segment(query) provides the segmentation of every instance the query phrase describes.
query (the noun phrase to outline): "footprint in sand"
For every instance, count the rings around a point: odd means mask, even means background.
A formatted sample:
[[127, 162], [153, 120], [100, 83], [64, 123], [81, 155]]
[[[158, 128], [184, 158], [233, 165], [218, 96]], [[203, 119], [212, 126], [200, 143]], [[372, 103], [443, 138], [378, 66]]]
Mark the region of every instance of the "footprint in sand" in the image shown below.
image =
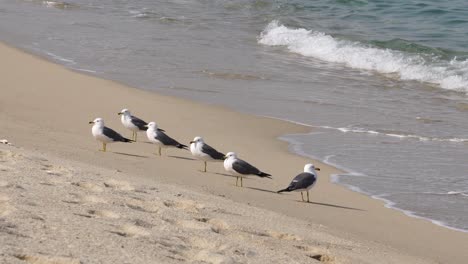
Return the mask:
[[59, 176], [68, 176], [72, 174], [72, 172], [70, 169], [60, 166], [53, 165], [49, 164], [41, 164], [41, 170], [45, 171], [48, 175]]
[[133, 220], [135, 225], [139, 227], [150, 229], [154, 227], [154, 225], [150, 223], [140, 219], [135, 219]]
[[43, 181], [39, 183], [43, 185], [54, 186], [61, 185], [67, 182], [60, 178], [50, 178], [48, 179], [46, 180], [48, 181]]
[[308, 257], [312, 258], [324, 263], [334, 263], [335, 261], [335, 257], [334, 257], [326, 250], [321, 248], [308, 245], [294, 245], [294, 247], [305, 252]]
[[231, 212], [227, 210], [220, 208], [215, 208], [211, 210], [213, 211], [211, 212], [222, 214], [236, 216], [242, 216], [242, 215], [237, 213]]
[[221, 234], [222, 233], [226, 233], [230, 228], [228, 224], [223, 220], [219, 219], [199, 218], [195, 218], [196, 220], [200, 222], [207, 223], [210, 227], [213, 232]]
[[[3, 235], [9, 235], [15, 237], [13, 238], [9, 237], [10, 241], [19, 238], [31, 238], [30, 236], [23, 234], [18, 231], [18, 226], [15, 224], [11, 222], [6, 221], [6, 219], [4, 218], [0, 218], [0, 231], [2, 234]], [[4, 254], [0, 254], [0, 256], [2, 255]]]
[[119, 214], [109, 210], [88, 210], [88, 214], [96, 217], [105, 218], [116, 219], [120, 218], [120, 216]]
[[182, 200], [174, 201], [168, 200], [164, 202], [164, 204], [166, 207], [179, 209], [188, 212], [193, 213], [197, 213], [202, 209], [206, 207], [202, 204], [200, 204], [192, 200]]
[[77, 204], [89, 204], [102, 203], [106, 203], [108, 202], [104, 199], [100, 197], [92, 195], [72, 194], [69, 195], [73, 196], [69, 199], [61, 200], [66, 203]]
[[22, 254], [18, 254], [13, 256], [15, 257], [26, 262], [36, 264], [79, 264], [83, 263], [78, 259], [74, 258], [72, 258], [61, 257], [55, 256], [37, 255]]
[[138, 237], [151, 235], [149, 234], [151, 233], [144, 228], [133, 224], [126, 224], [122, 226], [117, 229], [119, 230], [112, 232], [121, 236], [128, 237]]
[[12, 173], [18, 171], [16, 170], [12, 167], [0, 164], [0, 173], [3, 172], [7, 172]]
[[306, 255], [313, 259], [315, 259], [319, 261], [324, 263], [328, 263], [330, 264], [335, 263], [335, 257], [332, 257], [326, 254], [317, 254], [313, 255]]
[[187, 236], [172, 235], [168, 236], [155, 237], [152, 242], [157, 245], [157, 250], [162, 252], [166, 252], [166, 257], [172, 259], [177, 260], [183, 262], [188, 262], [188, 257], [187, 259], [186, 254], [191, 248]]
[[100, 186], [96, 184], [89, 182], [73, 182], [72, 185], [80, 187], [84, 189], [92, 192], [96, 192], [98, 193], [103, 192], [104, 189]]
[[292, 234], [284, 233], [270, 230], [264, 231], [253, 230], [247, 229], [240, 229], [240, 231], [249, 234], [264, 237], [269, 237], [283, 240], [298, 241], [302, 240], [299, 236]]
[[207, 250], [202, 250], [193, 256], [193, 260], [198, 261], [205, 263], [218, 264], [227, 264], [234, 263], [234, 260], [230, 257], [216, 252], [212, 252]]
[[115, 190], [126, 191], [132, 191], [136, 189], [129, 183], [125, 181], [119, 181], [114, 179], [110, 179], [104, 182], [104, 184], [105, 187], [111, 188]]
[[293, 234], [285, 233], [269, 230], [265, 233], [269, 236], [273, 238], [284, 240], [289, 240], [298, 241], [303, 240], [298, 236]]
[[206, 263], [219, 264], [225, 264], [234, 263], [234, 261], [231, 257], [226, 255], [225, 252], [231, 251], [231, 248], [226, 243], [219, 244], [210, 240], [205, 239], [200, 237], [193, 237], [190, 241], [193, 249], [189, 252], [187, 257], [194, 261], [198, 261]]
[[157, 213], [161, 209], [160, 204], [159, 202], [155, 201], [145, 201], [134, 199], [129, 200], [125, 202], [125, 205], [131, 209], [143, 212], [152, 213]]
[[210, 226], [205, 223], [197, 221], [191, 220], [178, 220], [174, 222], [176, 223], [175, 224], [185, 229], [204, 230], [209, 230], [210, 228]]

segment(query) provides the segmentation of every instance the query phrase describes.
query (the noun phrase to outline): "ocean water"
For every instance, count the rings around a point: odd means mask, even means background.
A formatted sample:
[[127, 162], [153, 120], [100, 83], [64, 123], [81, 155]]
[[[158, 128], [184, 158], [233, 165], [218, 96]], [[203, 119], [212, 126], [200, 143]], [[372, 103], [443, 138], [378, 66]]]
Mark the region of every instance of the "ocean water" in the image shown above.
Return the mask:
[[401, 0], [379, 1], [350, 0], [286, 1], [171, 0], [167, 1], [70, 0], [66, 2], [33, 0], [0, 0], [0, 40], [64, 65], [74, 70], [122, 82], [137, 87], [214, 104], [221, 104], [242, 111], [304, 124], [313, 128], [310, 134], [286, 135], [281, 138], [291, 143], [291, 150], [302, 155], [317, 158], [343, 169], [348, 173], [332, 177], [337, 183], [384, 201], [387, 206], [401, 210], [411, 216], [426, 218], [437, 224], [463, 231], [468, 231], [468, 48], [468, 5], [463, 1]]

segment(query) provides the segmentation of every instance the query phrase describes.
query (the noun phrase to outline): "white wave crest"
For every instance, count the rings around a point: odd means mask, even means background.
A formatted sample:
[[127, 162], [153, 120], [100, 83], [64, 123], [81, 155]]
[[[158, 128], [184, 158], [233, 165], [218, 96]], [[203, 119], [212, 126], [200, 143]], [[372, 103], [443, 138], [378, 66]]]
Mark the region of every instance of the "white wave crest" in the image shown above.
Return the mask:
[[442, 88], [451, 90], [455, 90], [468, 93], [468, 60], [462, 61], [455, 59], [448, 61], [434, 59], [430, 62], [418, 55], [408, 54], [403, 52], [387, 49], [380, 49], [357, 42], [336, 39], [331, 36], [321, 32], [303, 29], [304, 28], [292, 29], [278, 23], [278, 21], [272, 21], [259, 36], [258, 41], [261, 44], [271, 46], [286, 46], [289, 51], [305, 56], [319, 59], [324, 61], [344, 64], [349, 67], [357, 69], [375, 71], [386, 74], [396, 74], [401, 80], [414, 80], [438, 85]]
[[446, 193], [449, 195], [459, 195], [463, 196], [468, 197], [468, 191], [450, 191]]

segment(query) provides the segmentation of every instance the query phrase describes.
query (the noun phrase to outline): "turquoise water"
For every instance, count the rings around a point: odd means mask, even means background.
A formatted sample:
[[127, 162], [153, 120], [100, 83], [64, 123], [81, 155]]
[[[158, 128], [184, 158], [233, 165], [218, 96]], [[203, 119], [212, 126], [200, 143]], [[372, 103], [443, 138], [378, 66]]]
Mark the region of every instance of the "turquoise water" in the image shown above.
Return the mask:
[[285, 22], [291, 20], [290, 26], [302, 28], [313, 28], [320, 31], [350, 39], [374, 44], [380, 47], [394, 49], [414, 53], [422, 53], [433, 54], [448, 59], [458, 56], [462, 59], [466, 57], [468, 50], [466, 39], [468, 35], [468, 6], [465, 1], [408, 1], [396, 0], [384, 1], [283, 1], [284, 11], [279, 13], [284, 15]]
[[314, 128], [311, 134], [284, 136], [295, 152], [320, 159], [344, 169], [349, 173], [332, 178], [338, 183], [386, 202], [387, 206], [405, 211], [408, 215], [430, 219], [435, 223], [460, 230], [468, 230], [468, 122], [468, 45], [468, 6], [462, 1], [259, 1], [182, 0], [160, 1], [71, 0], [66, 2], [32, 0], [0, 1], [0, 40], [62, 64], [72, 69], [105, 78], [116, 80], [137, 87], [210, 103], [221, 104], [246, 112], [302, 123]]

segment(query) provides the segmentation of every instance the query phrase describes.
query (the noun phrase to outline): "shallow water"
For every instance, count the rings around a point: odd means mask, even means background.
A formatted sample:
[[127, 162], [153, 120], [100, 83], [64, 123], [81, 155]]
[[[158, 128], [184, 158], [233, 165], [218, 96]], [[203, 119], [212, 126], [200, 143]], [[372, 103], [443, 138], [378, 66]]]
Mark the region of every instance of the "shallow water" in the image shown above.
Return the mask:
[[110, 1], [80, 0], [64, 2], [44, 1], [4, 1], [0, 2], [0, 40], [83, 72], [119, 81], [133, 86], [210, 103], [223, 104], [241, 111], [303, 123], [315, 128], [311, 134], [285, 136], [296, 152], [318, 158], [345, 169], [351, 173], [335, 177], [339, 183], [377, 198], [386, 200], [388, 206], [399, 208], [410, 214], [435, 220], [455, 228], [468, 230], [468, 168], [466, 162], [468, 151], [468, 99], [468, 47], [467, 7], [461, 0], [442, 3], [434, 1], [312, 1], [223, 1], [209, 0], [187, 1]]

